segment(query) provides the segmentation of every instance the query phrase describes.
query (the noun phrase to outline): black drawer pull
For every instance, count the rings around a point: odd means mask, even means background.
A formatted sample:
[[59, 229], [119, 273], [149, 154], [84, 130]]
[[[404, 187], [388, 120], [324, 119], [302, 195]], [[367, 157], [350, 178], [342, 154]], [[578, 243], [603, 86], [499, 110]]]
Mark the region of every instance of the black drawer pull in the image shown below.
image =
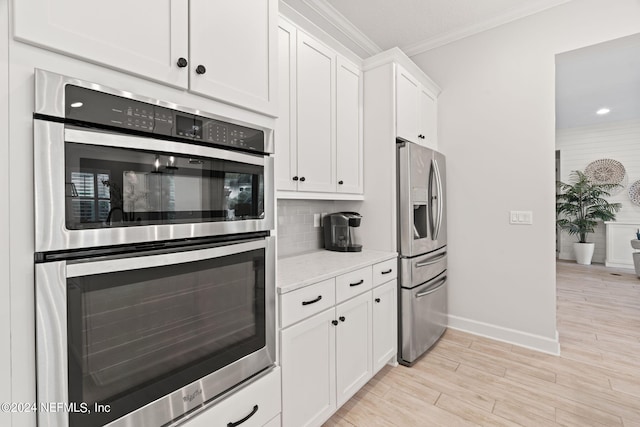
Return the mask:
[[254, 405], [252, 412], [242, 419], [236, 422], [229, 422], [226, 427], [236, 427], [245, 422], [250, 418], [257, 412], [259, 408], [258, 405]]
[[320, 294], [317, 298], [309, 301], [303, 301], [302, 304], [303, 306], [312, 304], [318, 302], [322, 299], [322, 296]]
[[378, 303], [382, 302], [381, 301], [381, 299], [379, 298], [375, 298], [375, 302]]
[[206, 73], [206, 67], [202, 65], [198, 65], [195, 70], [197, 74], [202, 75]]
[[360, 285], [364, 283], [364, 279], [362, 279], [358, 282], [354, 283], [350, 283], [349, 285], [350, 287], [354, 287]]
[[345, 322], [346, 318], [344, 316], [340, 316], [339, 319], [341, 322]]
[[380, 272], [382, 273], [381, 274], [385, 275], [390, 273], [394, 270], [393, 269], [389, 269], [385, 271]]
[[332, 322], [332, 326], [333, 324], [334, 326], [338, 325], [338, 321], [336, 320], [332, 320], [331, 324]]
[[297, 176], [295, 176], [291, 179], [294, 181], [298, 181], [299, 179], [299, 177]]
[[303, 176], [304, 177], [300, 177], [300, 181], [303, 182], [307, 179]]

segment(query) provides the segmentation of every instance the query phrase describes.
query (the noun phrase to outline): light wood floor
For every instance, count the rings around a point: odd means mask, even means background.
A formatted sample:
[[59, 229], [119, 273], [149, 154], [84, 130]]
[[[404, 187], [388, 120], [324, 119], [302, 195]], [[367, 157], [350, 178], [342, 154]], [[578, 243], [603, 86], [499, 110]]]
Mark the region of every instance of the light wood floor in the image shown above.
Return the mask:
[[600, 265], [582, 266], [567, 262], [557, 262], [557, 321], [561, 347], [561, 357], [553, 356], [451, 330], [447, 331], [434, 348], [413, 367], [386, 367], [328, 421], [324, 427], [419, 426], [464, 426], [471, 425], [494, 426], [640, 426], [640, 281], [632, 270], [612, 269]]

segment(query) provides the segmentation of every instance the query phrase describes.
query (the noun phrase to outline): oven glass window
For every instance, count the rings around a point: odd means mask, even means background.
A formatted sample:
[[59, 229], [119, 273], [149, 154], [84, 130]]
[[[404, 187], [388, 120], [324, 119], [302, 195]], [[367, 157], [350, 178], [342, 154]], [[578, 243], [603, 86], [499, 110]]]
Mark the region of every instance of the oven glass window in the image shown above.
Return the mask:
[[70, 413], [71, 426], [101, 426], [258, 350], [265, 346], [265, 284], [264, 249], [182, 264], [78, 277], [67, 279], [68, 312], [69, 402], [85, 403], [91, 409], [96, 403], [110, 406], [111, 412]]
[[264, 217], [264, 167], [260, 166], [216, 159], [190, 157], [186, 156], [66, 142], [65, 146], [66, 192], [66, 228], [71, 230], [165, 224], [197, 223], [219, 221], [234, 221], [248, 219], [258, 219]]

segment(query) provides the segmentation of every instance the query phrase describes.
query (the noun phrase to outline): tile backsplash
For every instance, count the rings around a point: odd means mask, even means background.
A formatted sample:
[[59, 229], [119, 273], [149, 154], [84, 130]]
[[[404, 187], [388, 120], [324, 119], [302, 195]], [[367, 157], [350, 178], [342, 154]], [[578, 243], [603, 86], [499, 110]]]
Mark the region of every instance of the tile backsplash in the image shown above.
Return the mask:
[[323, 248], [324, 242], [322, 233], [323, 227], [314, 227], [314, 214], [318, 214], [357, 210], [361, 202], [334, 201], [320, 200], [278, 200], [277, 205], [277, 249], [279, 258], [288, 257]]

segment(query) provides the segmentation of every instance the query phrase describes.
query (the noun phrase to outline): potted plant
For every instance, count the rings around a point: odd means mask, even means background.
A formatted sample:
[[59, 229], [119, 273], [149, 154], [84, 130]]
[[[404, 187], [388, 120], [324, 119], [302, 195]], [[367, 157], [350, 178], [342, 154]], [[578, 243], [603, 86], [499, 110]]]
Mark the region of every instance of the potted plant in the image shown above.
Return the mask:
[[619, 184], [599, 184], [590, 182], [587, 176], [579, 171], [572, 171], [571, 176], [573, 183], [564, 183], [559, 181], [557, 184], [560, 191], [556, 196], [557, 227], [566, 231], [571, 235], [578, 235], [578, 242], [573, 244], [577, 263], [587, 265], [591, 264], [594, 248], [594, 243], [587, 242], [587, 235], [594, 232], [598, 221], [608, 221], [615, 220], [616, 213], [621, 207], [621, 203], [609, 203], [604, 197], [609, 196], [612, 189], [616, 188]]

